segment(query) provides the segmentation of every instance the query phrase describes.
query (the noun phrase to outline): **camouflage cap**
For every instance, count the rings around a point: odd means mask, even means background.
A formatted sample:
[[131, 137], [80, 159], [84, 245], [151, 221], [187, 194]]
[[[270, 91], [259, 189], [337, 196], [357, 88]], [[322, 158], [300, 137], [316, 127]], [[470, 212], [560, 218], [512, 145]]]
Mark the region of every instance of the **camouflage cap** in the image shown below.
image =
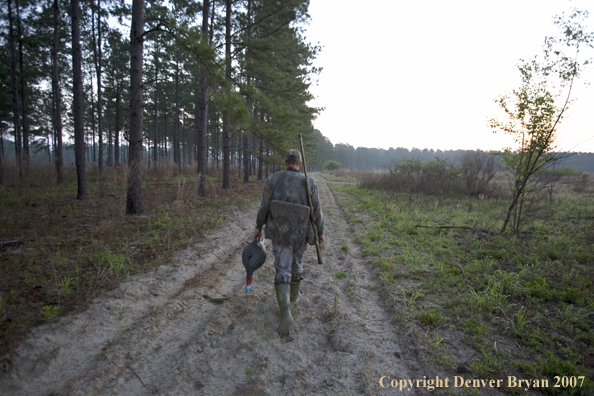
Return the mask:
[[293, 163], [297, 164], [301, 162], [301, 155], [299, 151], [295, 149], [290, 149], [286, 154], [285, 161], [289, 163]]

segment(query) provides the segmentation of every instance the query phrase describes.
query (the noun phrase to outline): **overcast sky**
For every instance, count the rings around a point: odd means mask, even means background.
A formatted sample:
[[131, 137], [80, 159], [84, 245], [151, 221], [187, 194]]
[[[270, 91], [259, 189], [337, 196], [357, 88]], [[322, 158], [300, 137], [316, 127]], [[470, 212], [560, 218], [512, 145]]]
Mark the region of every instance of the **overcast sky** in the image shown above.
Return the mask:
[[[520, 58], [530, 58], [540, 53], [545, 36], [558, 33], [552, 19], [563, 12], [568, 13], [574, 7], [594, 13], [594, 2], [581, 0], [499, 0], [495, 1], [455, 0], [446, 1], [374, 0], [367, 2], [348, 0], [310, 0], [311, 23], [306, 32], [308, 40], [324, 46], [314, 65], [324, 68], [311, 92], [317, 97], [310, 105], [325, 108], [313, 125], [334, 143], [348, 143], [355, 147], [393, 147], [447, 149], [500, 149], [513, 144], [507, 135], [491, 133], [487, 119], [501, 115], [493, 99], [519, 86], [519, 73], [516, 66]], [[572, 96], [576, 100], [560, 129], [559, 147], [564, 150], [594, 152], [594, 85], [588, 87], [584, 83], [594, 80], [594, 72], [589, 72], [581, 79]], [[594, 30], [594, 14], [588, 18], [589, 30]]]

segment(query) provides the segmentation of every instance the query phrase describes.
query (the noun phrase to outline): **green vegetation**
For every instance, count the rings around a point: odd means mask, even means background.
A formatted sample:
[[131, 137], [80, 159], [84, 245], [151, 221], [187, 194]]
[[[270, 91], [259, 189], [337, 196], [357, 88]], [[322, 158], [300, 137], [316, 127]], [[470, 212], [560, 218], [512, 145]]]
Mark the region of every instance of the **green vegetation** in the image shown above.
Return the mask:
[[520, 87], [509, 94], [498, 97], [496, 101], [505, 114], [504, 120], [490, 119], [492, 129], [512, 136], [515, 144], [515, 148], [506, 148], [501, 155], [504, 166], [511, 175], [512, 198], [501, 230], [502, 234], [508, 225], [514, 232], [518, 232], [525, 221], [533, 202], [539, 200], [541, 179], [544, 173], [553, 169], [563, 158], [562, 154], [555, 152], [557, 148], [556, 135], [564, 115], [569, 109], [572, 87], [580, 75], [583, 68], [591, 63], [591, 59], [582, 60], [584, 54], [579, 54], [580, 47], [592, 47], [594, 36], [582, 26], [588, 14], [574, 9], [570, 17], [558, 16], [556, 22], [561, 32], [561, 37], [546, 37], [542, 55], [528, 60], [520, 60], [518, 68], [522, 78]]
[[331, 160], [324, 163], [323, 168], [326, 169], [331, 172], [337, 170], [341, 168], [341, 164], [340, 163], [336, 161]]
[[342, 271], [338, 271], [337, 273], [336, 271], [336, 277], [340, 279], [345, 278], [349, 275], [348, 274]]
[[[514, 235], [500, 235], [508, 203], [496, 196], [491, 199], [480, 199], [467, 196], [452, 196], [399, 193], [358, 188], [348, 184], [332, 183], [331, 187], [349, 219], [357, 228], [358, 242], [367, 261], [374, 266], [394, 306], [395, 319], [421, 337], [418, 342], [430, 346], [424, 359], [453, 374], [458, 364], [464, 363], [474, 377], [502, 378], [511, 373], [528, 378], [548, 378], [551, 387], [546, 391], [551, 394], [591, 394], [594, 390], [592, 379], [586, 379], [581, 387], [553, 388], [555, 376], [588, 376], [593, 364], [591, 346], [594, 342], [594, 323], [592, 319], [594, 300], [594, 204], [592, 188], [576, 192], [566, 188], [554, 194], [554, 205], [545, 205], [527, 226], [527, 231]], [[356, 221], [363, 216], [365, 223]]]

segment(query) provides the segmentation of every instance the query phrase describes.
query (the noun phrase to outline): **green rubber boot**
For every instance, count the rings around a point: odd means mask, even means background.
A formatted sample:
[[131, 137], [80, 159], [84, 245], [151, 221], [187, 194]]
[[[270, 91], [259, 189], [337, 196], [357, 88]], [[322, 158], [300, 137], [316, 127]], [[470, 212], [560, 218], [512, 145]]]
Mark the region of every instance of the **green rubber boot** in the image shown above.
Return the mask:
[[291, 314], [290, 309], [290, 285], [287, 283], [276, 283], [275, 286], [277, 301], [278, 302], [281, 315], [281, 322], [278, 328], [277, 327], [277, 332], [282, 336], [288, 336], [290, 330], [294, 323], [294, 320]]
[[303, 279], [300, 274], [294, 273], [291, 280], [290, 287], [290, 302], [293, 303], [297, 303], [299, 300], [301, 295], [300, 290], [300, 286], [302, 278]]

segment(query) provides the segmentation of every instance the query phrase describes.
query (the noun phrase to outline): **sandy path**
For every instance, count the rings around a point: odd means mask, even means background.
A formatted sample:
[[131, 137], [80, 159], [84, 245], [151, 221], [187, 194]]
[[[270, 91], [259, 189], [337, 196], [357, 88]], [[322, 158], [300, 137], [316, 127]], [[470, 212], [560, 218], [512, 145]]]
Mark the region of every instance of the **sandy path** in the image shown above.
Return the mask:
[[[241, 250], [249, 240], [257, 209], [232, 216], [223, 228], [209, 238], [178, 254], [174, 266], [160, 268], [153, 273], [133, 277], [119, 288], [96, 300], [86, 312], [37, 328], [18, 348], [19, 356], [14, 358], [9, 372], [0, 374], [0, 393], [10, 395], [294, 395], [369, 395], [395, 392], [379, 387], [380, 376], [389, 376], [393, 379], [421, 378], [428, 373], [421, 372], [407, 346], [398, 344], [402, 329], [392, 321], [378, 291], [376, 277], [359, 254], [349, 228], [324, 179], [316, 177], [326, 221], [325, 265], [316, 264], [315, 250], [310, 247], [306, 253], [302, 301], [294, 309], [296, 324], [291, 334], [293, 342], [283, 343], [275, 332], [279, 319], [273, 284], [272, 256], [271, 251], [265, 266], [254, 275], [254, 292], [248, 295], [244, 291], [245, 274], [241, 261]], [[232, 297], [220, 304], [211, 300], [222, 297]], [[347, 253], [340, 248], [344, 242], [351, 248]], [[346, 272], [347, 276], [339, 278], [336, 271]], [[421, 393], [414, 389], [406, 394]]]

